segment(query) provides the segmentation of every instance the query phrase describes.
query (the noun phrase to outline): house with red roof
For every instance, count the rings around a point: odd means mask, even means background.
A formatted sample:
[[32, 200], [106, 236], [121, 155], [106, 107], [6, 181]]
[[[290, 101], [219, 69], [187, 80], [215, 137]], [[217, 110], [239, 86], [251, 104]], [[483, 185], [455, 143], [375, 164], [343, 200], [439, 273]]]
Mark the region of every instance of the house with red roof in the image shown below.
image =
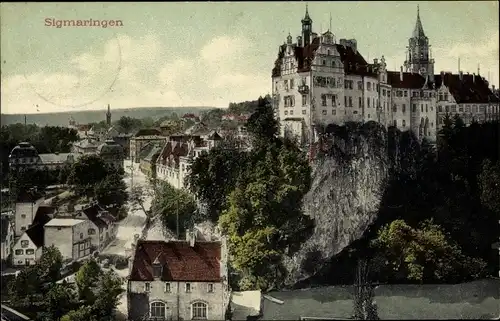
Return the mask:
[[215, 241], [197, 241], [193, 235], [189, 233], [186, 241], [153, 241], [139, 240], [135, 248], [135, 252], [129, 260], [129, 272], [127, 291], [128, 313], [128, 320], [158, 319], [163, 320], [225, 320], [226, 311], [229, 305], [230, 295], [227, 277], [226, 252], [224, 242]]

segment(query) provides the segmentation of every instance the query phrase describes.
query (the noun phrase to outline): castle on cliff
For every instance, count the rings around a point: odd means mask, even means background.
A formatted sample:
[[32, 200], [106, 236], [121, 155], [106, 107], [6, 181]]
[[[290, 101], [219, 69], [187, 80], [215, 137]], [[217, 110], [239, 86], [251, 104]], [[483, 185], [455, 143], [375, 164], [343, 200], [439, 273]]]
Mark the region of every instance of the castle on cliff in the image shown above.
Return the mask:
[[285, 43], [279, 46], [278, 57], [272, 70], [272, 100], [275, 113], [281, 124], [281, 136], [294, 136], [303, 143], [316, 142], [318, 125], [341, 124], [350, 121], [362, 122], [375, 121], [387, 127], [394, 126], [403, 131], [411, 129], [419, 139], [426, 138], [430, 141], [434, 141], [446, 115], [452, 116], [458, 114], [467, 125], [474, 121], [483, 122], [499, 118], [499, 101], [498, 92], [494, 87], [490, 88], [488, 81], [479, 74], [465, 74], [459, 70], [458, 74], [442, 71], [436, 75], [434, 68], [435, 61], [430, 54], [429, 38], [425, 35], [418, 8], [415, 26], [409, 40], [407, 56], [399, 71], [389, 71], [384, 56], [371, 62], [367, 62], [357, 48], [356, 39], [337, 39], [330, 29], [320, 35], [313, 31], [313, 22], [306, 7], [305, 17], [301, 20], [302, 30], [295, 43], [289, 33]]

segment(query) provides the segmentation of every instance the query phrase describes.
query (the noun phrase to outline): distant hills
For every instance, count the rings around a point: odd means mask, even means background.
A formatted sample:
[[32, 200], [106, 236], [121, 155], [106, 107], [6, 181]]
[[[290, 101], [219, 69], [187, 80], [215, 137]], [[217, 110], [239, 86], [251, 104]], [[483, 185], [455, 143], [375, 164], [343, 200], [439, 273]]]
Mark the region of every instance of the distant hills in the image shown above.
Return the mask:
[[[35, 124], [41, 126], [49, 125], [52, 126], [67, 126], [71, 116], [78, 124], [84, 124], [98, 122], [105, 120], [106, 110], [92, 110], [90, 111], [72, 111], [52, 113], [48, 113], [26, 114], [26, 124]], [[118, 120], [121, 116], [126, 116], [140, 119], [149, 117], [156, 119], [176, 112], [180, 116], [189, 113], [199, 114], [203, 111], [207, 111], [217, 107], [143, 107], [141, 108], [117, 109], [111, 109], [112, 117], [112, 121]], [[0, 125], [6, 125], [18, 123], [24, 123], [25, 119], [25, 114], [1, 114]]]

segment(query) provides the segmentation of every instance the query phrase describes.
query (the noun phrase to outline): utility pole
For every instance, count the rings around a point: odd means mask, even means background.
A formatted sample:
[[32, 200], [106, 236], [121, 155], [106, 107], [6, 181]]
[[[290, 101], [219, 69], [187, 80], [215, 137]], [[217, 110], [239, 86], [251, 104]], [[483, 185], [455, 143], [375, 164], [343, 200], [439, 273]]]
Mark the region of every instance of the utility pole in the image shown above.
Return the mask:
[[179, 237], [179, 196], [177, 196], [176, 199], [176, 230], [177, 240], [181, 239]]

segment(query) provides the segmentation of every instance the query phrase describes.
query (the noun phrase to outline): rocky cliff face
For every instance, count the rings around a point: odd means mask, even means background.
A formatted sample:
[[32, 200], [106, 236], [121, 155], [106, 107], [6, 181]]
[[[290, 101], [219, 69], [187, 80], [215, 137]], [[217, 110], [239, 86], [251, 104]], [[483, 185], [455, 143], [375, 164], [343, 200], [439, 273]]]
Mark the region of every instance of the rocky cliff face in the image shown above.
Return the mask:
[[387, 155], [387, 137], [385, 129], [371, 122], [363, 125], [357, 125], [351, 124], [351, 127], [338, 127], [323, 135], [320, 141], [316, 146], [316, 156], [312, 163], [313, 173], [313, 182], [310, 190], [304, 198], [303, 208], [305, 214], [315, 219], [315, 226], [312, 236], [303, 243], [299, 251], [290, 256], [285, 257], [283, 262], [288, 272], [287, 285], [292, 285], [313, 275], [329, 260], [354, 241], [360, 238], [376, 217], [388, 173], [389, 163]]

